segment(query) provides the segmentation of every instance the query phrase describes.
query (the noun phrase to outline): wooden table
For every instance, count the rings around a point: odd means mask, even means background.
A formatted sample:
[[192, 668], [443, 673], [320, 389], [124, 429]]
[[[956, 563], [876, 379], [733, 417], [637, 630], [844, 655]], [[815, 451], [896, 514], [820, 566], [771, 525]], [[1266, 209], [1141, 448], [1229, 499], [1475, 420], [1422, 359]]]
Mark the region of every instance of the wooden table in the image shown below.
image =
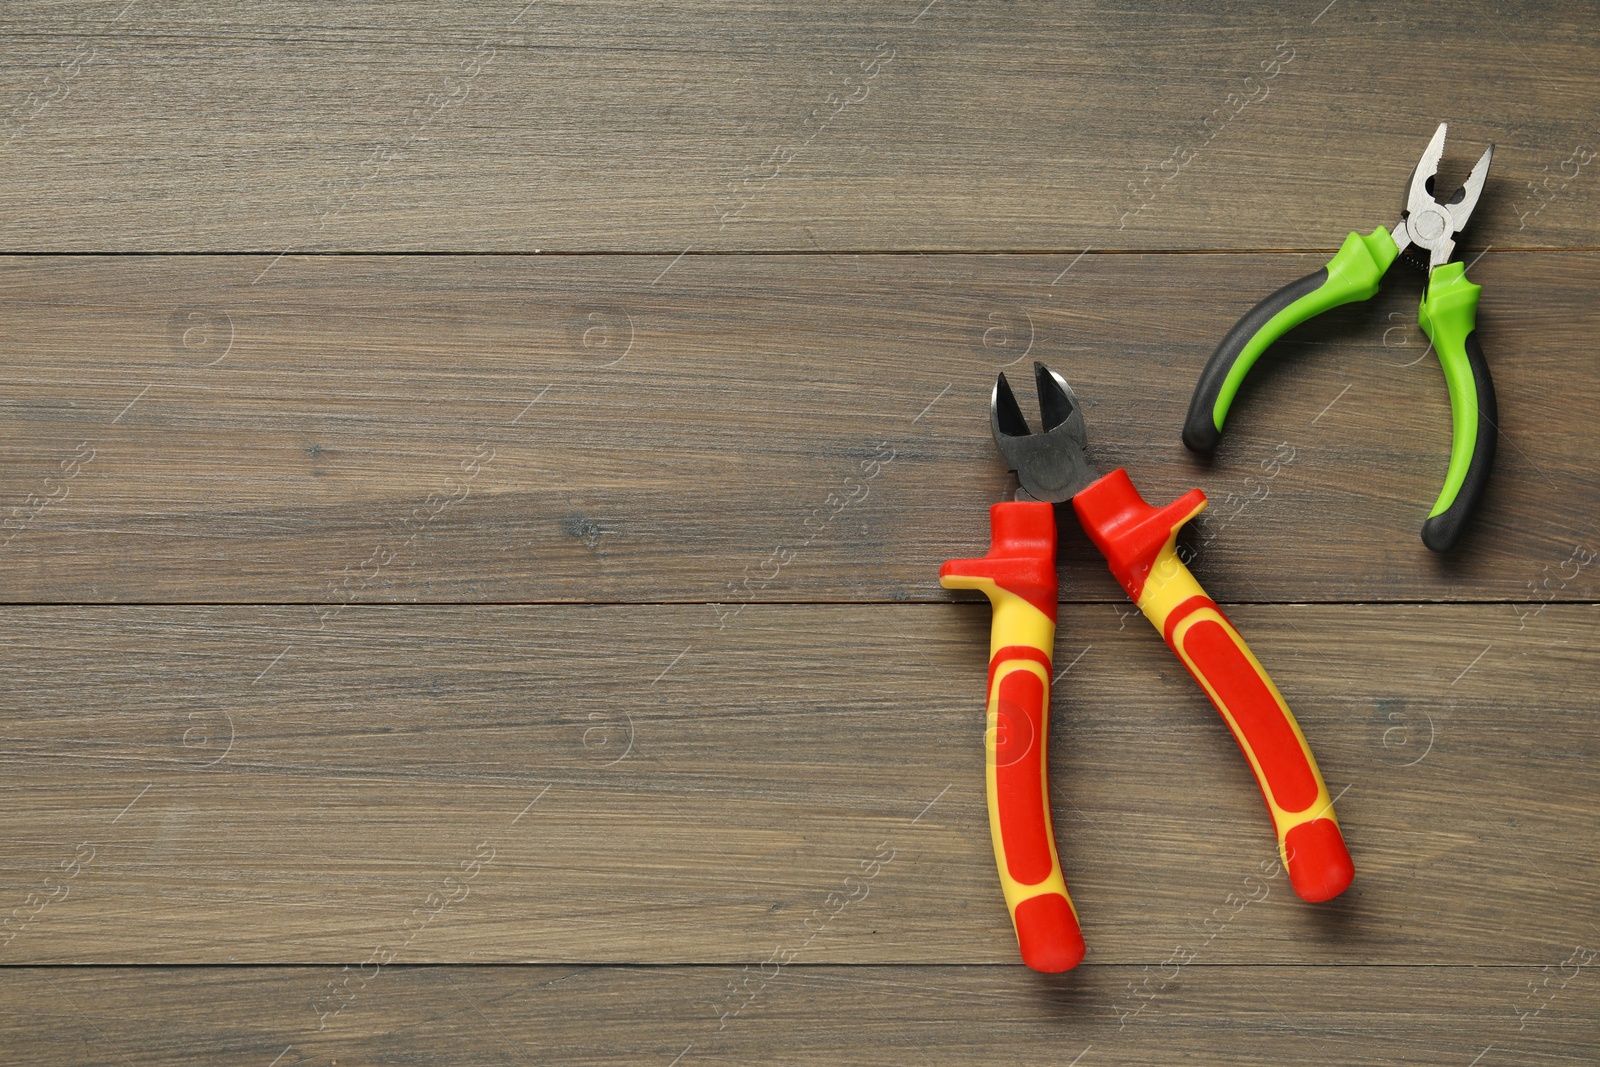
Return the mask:
[[[1570, 4], [1065, 5], [1037, 2], [213, 5], [101, 0], [10, 13], [0, 36], [0, 339], [0, 680], [1, 1059], [22, 1064], [815, 1063], [1591, 1064], [1600, 1038], [1597, 404], [1600, 23]], [[1063, 532], [1052, 777], [1056, 825], [1090, 955], [1064, 977], [1021, 968], [995, 879], [983, 797], [981, 696], [988, 607], [938, 588], [940, 562], [980, 551], [1007, 478], [988, 435], [986, 397], [996, 371], [1040, 358], [1084, 397], [1096, 461], [1127, 468], [1153, 501], [1202, 485], [1213, 506], [1187, 538], [1197, 576], [1229, 610], [1296, 710], [1337, 800], [1359, 873], [1343, 898], [1311, 907], [1287, 889], [1255, 786], [1219, 720], [1074, 528]], [[1178, 443], [1188, 392], [1217, 339], [1256, 298], [1322, 263], [1348, 230], [1394, 223], [1408, 171], [1439, 120], [1452, 122], [1443, 183], [1459, 182], [1485, 142], [1497, 144], [1489, 186], [1461, 253], [1484, 292], [1479, 327], [1501, 398], [1500, 456], [1486, 501], [1458, 552], [1434, 557], [1416, 535], [1446, 469], [1450, 416], [1442, 375], [1414, 321], [1422, 276], [1397, 268], [1382, 295], [1293, 332], [1251, 378], [1214, 464], [1200, 465]]]

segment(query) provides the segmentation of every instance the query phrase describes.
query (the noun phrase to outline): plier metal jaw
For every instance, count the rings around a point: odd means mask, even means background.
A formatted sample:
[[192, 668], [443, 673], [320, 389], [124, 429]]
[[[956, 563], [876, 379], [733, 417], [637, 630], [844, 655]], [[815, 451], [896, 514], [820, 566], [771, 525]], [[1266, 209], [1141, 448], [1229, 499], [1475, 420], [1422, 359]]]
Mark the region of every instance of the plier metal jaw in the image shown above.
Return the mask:
[[1269, 346], [1291, 328], [1339, 305], [1372, 298], [1393, 261], [1402, 257], [1429, 273], [1417, 318], [1444, 370], [1452, 408], [1452, 442], [1445, 482], [1421, 532], [1426, 547], [1442, 553], [1456, 546], [1486, 487], [1495, 454], [1498, 414], [1493, 382], [1474, 328], [1480, 287], [1466, 280], [1462, 263], [1451, 261], [1456, 241], [1480, 199], [1492, 158], [1493, 146], [1484, 151], [1463, 185], [1441, 203], [1432, 191], [1448, 129], [1442, 122], [1410, 175], [1399, 222], [1391, 229], [1379, 228], [1368, 234], [1352, 232], [1327, 266], [1276, 291], [1247, 311], [1217, 346], [1196, 384], [1183, 430], [1183, 443], [1193, 451], [1209, 454], [1219, 443], [1228, 411], [1246, 375]]
[[1444, 266], [1451, 258], [1455, 245], [1454, 236], [1464, 229], [1479, 200], [1493, 156], [1494, 146], [1490, 145], [1483, 153], [1462, 185], [1444, 203], [1436, 200], [1433, 190], [1447, 132], [1447, 124], [1441, 123], [1412, 173], [1400, 221], [1390, 233], [1399, 254], [1418, 266], [1431, 270]]
[[1035, 363], [1035, 377], [1043, 427], [1042, 433], [1032, 434], [1004, 372], [999, 374], [991, 395], [990, 413], [992, 433], [1010, 469], [1019, 475], [1017, 499], [1060, 503], [1071, 499], [1077, 492], [1101, 476], [1086, 456], [1087, 434], [1080, 404], [1066, 380], [1040, 363]]
[[986, 776], [991, 835], [1002, 887], [1024, 962], [1040, 971], [1063, 971], [1076, 965], [1084, 954], [1083, 937], [1066, 887], [1053, 833], [1048, 790], [1048, 723], [1057, 599], [1055, 507], [1070, 500], [1084, 530], [1106, 559], [1112, 573], [1206, 693], [1247, 757], [1273, 821], [1281, 860], [1297, 893], [1309, 901], [1329, 900], [1348, 887], [1355, 873], [1326, 788], [1306, 740], [1281, 694], [1243, 639], [1176, 554], [1177, 531], [1206, 507], [1206, 496], [1197, 488], [1160, 509], [1146, 503], [1122, 468], [1102, 476], [1085, 454], [1087, 436], [1080, 403], [1063, 377], [1036, 362], [1034, 369], [1044, 429], [1033, 434], [1003, 373], [991, 393], [991, 427], [997, 444], [1019, 482], [1016, 500], [994, 504], [990, 509], [991, 547], [986, 557], [947, 561], [939, 572], [945, 588], [981, 590], [993, 605], [986, 707]]

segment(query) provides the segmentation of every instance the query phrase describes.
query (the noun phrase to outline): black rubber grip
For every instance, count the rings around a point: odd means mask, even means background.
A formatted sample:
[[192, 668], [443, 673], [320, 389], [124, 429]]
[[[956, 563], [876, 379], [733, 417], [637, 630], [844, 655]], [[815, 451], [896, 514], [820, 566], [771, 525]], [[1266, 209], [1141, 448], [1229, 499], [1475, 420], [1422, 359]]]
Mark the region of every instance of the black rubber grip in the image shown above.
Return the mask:
[[1465, 338], [1464, 347], [1472, 373], [1477, 400], [1478, 424], [1473, 453], [1462, 484], [1450, 506], [1424, 523], [1421, 534], [1424, 545], [1436, 552], [1447, 552], [1457, 544], [1488, 483], [1496, 452], [1498, 415], [1495, 391], [1489, 369], [1475, 330]]
[[1214, 409], [1230, 371], [1249, 342], [1272, 318], [1296, 301], [1320, 288], [1327, 280], [1329, 271], [1324, 267], [1277, 290], [1258, 303], [1237, 322], [1219, 344], [1201, 374], [1192, 396], [1182, 435], [1183, 442], [1191, 451], [1208, 454], [1220, 441], [1221, 428], [1214, 420]]

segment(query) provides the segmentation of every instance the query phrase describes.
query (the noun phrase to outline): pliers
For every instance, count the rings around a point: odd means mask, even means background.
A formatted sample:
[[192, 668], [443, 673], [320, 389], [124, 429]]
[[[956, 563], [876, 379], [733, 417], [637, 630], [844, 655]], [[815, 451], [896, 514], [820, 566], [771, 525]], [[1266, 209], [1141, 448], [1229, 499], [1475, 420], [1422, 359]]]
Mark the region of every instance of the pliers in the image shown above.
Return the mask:
[[1034, 363], [1043, 432], [1032, 434], [1003, 372], [990, 395], [991, 430], [1009, 468], [1018, 474], [1016, 500], [993, 504], [990, 511], [991, 547], [986, 557], [946, 561], [939, 575], [944, 588], [981, 590], [993, 605], [987, 695], [986, 776], [991, 835], [1001, 883], [1024, 962], [1038, 971], [1064, 971], [1076, 965], [1085, 953], [1081, 929], [1063, 877], [1052, 826], [1048, 789], [1047, 730], [1057, 598], [1055, 504], [1070, 500], [1084, 530], [1106, 559], [1113, 574], [1207, 694], [1232, 732], [1255, 775], [1275, 827], [1281, 858], [1297, 894], [1311, 902], [1331, 899], [1350, 885], [1354, 872], [1327, 790], [1306, 740], [1280, 693], [1237, 631], [1181, 562], [1174, 547], [1178, 530], [1206, 507], [1206, 496], [1197, 488], [1161, 509], [1146, 504], [1122, 468], [1101, 476], [1085, 454], [1086, 432], [1080, 404], [1063, 377]]
[[1451, 401], [1453, 430], [1450, 458], [1445, 484], [1421, 531], [1422, 540], [1432, 551], [1446, 552], [1456, 544], [1487, 483], [1495, 452], [1498, 418], [1494, 388], [1481, 346], [1474, 331], [1480, 287], [1466, 280], [1462, 263], [1450, 261], [1456, 240], [1479, 200], [1493, 155], [1493, 144], [1482, 154], [1463, 185], [1442, 203], [1434, 199], [1433, 188], [1448, 128], [1441, 122], [1412, 173], [1399, 223], [1391, 231], [1381, 227], [1366, 235], [1352, 231], [1327, 266], [1272, 293], [1244, 315], [1222, 340], [1201, 374], [1192, 397], [1182, 436], [1186, 447], [1209, 454], [1218, 444], [1228, 411], [1245, 376], [1269, 345], [1292, 327], [1334, 307], [1371, 298], [1396, 257], [1426, 270], [1428, 277], [1418, 318], [1442, 364]]

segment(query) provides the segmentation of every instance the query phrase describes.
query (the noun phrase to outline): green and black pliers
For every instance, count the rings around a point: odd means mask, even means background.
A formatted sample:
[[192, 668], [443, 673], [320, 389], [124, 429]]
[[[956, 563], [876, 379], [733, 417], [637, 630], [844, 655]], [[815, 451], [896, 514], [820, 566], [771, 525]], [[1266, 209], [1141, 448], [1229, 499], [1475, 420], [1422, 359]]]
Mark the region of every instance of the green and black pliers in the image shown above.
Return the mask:
[[1492, 158], [1493, 145], [1484, 152], [1461, 187], [1442, 203], [1433, 197], [1434, 182], [1448, 129], [1441, 123], [1412, 173], [1400, 222], [1391, 231], [1380, 228], [1366, 235], [1353, 231], [1327, 266], [1274, 292], [1244, 315], [1220, 343], [1201, 375], [1192, 398], [1182, 437], [1192, 451], [1208, 453], [1217, 446], [1228, 411], [1246, 374], [1269, 345], [1294, 326], [1334, 307], [1374, 297], [1388, 268], [1401, 256], [1429, 272], [1418, 320], [1442, 363], [1452, 407], [1453, 436], [1449, 466], [1443, 488], [1421, 531], [1426, 547], [1441, 553], [1454, 547], [1486, 486], [1495, 453], [1498, 417], [1493, 382], [1474, 328], [1480, 287], [1466, 280], [1462, 263], [1450, 261], [1457, 233], [1463, 229], [1479, 199]]

